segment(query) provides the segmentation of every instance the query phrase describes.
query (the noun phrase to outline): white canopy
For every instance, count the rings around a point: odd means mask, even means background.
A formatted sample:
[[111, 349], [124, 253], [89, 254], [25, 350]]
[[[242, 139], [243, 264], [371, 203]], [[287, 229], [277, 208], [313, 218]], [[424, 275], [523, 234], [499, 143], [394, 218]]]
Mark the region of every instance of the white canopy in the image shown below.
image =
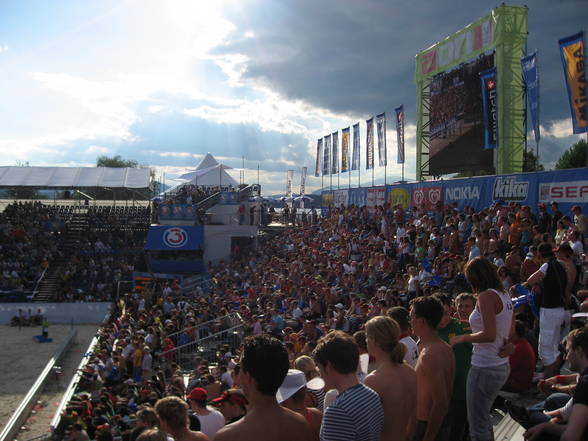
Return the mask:
[[176, 178], [174, 180], [183, 182], [174, 188], [178, 188], [183, 185], [212, 186], [227, 186], [231, 185], [237, 188], [238, 184], [237, 181], [226, 172], [227, 169], [232, 169], [232, 167], [219, 163], [209, 152], [207, 154], [195, 169]]
[[150, 168], [119, 168], [97, 167], [34, 167], [0, 166], [0, 187], [29, 187], [62, 189], [67, 188], [148, 188], [150, 181]]

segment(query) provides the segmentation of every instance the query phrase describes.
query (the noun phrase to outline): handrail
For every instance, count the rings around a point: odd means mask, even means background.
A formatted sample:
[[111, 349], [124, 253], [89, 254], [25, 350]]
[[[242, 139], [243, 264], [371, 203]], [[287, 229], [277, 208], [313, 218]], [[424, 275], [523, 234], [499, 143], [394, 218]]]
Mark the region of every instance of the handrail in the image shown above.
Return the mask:
[[193, 329], [197, 329], [214, 322], [222, 322], [223, 319], [227, 317], [233, 316], [242, 322], [242, 320], [241, 316], [237, 313], [231, 313], [224, 316], [213, 319], [181, 330], [171, 334], [168, 334], [167, 337], [170, 338]]
[[57, 363], [63, 356], [77, 335], [77, 329], [73, 329], [64, 343], [59, 347], [45, 367], [35, 382], [21, 402], [0, 434], [0, 441], [9, 441], [13, 440], [21, 426], [29, 415], [34, 405], [42, 392], [44, 386], [48, 379], [50, 374]]
[[40, 284], [45, 276], [49, 267], [48, 265], [43, 271], [33, 290], [32, 300], [34, 301], [36, 296], [38, 292], [38, 288]]
[[244, 327], [243, 323], [239, 324], [231, 327], [217, 332], [203, 338], [192, 341], [168, 350], [161, 353], [160, 356], [163, 357], [167, 354], [183, 349], [196, 343], [201, 344], [230, 332], [231, 332]]
[[84, 353], [84, 355], [67, 388], [58, 407], [57, 408], [54, 416], [50, 424], [50, 428], [52, 432], [57, 428], [60, 421], [62, 412], [73, 395], [76, 388], [82, 375], [82, 371], [89, 359], [86, 355], [93, 352], [94, 348], [98, 343], [98, 338], [96, 335], [92, 340]]

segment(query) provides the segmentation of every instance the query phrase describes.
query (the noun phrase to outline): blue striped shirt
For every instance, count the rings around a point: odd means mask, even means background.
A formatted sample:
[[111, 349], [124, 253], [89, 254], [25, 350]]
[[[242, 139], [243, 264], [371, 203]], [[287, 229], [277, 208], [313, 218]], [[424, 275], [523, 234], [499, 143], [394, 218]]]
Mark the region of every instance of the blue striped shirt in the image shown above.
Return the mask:
[[358, 384], [347, 389], [340, 394], [333, 404], [325, 410], [320, 432], [320, 441], [379, 441], [384, 422], [384, 411], [379, 397], [375, 391], [362, 384]]

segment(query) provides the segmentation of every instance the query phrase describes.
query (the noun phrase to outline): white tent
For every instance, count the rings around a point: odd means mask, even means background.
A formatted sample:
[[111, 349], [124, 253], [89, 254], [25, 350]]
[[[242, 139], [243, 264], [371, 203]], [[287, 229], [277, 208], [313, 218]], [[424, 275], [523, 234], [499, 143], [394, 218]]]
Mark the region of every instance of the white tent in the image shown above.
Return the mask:
[[232, 186], [236, 188], [239, 183], [224, 170], [232, 169], [232, 167], [219, 163], [209, 152], [207, 154], [195, 169], [176, 178], [174, 180], [183, 182], [174, 188], [175, 190], [184, 185], [211, 186]]

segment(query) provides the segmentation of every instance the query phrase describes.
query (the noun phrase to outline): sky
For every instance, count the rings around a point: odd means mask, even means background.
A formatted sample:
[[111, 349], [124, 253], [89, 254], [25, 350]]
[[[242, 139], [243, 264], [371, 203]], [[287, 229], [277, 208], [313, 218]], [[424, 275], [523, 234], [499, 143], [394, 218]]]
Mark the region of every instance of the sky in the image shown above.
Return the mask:
[[[53, 0], [0, 0], [0, 165], [69, 166], [94, 166], [99, 155], [120, 156], [153, 167], [158, 178], [170, 180], [193, 169], [208, 151], [220, 161], [235, 168], [245, 167], [245, 182], [254, 183], [259, 179], [265, 194], [285, 193], [287, 170], [294, 169], [294, 191], [298, 191], [302, 166], [308, 167], [307, 192], [321, 189], [321, 179], [313, 177], [317, 139], [361, 121], [362, 153], [365, 148], [365, 120], [384, 111], [388, 116], [387, 140], [389, 164], [385, 172], [388, 184], [401, 178], [401, 166], [396, 164], [396, 136], [392, 117], [395, 108], [403, 103], [406, 114], [406, 179], [415, 178], [416, 92], [414, 82], [415, 54], [483, 16], [500, 3], [480, 0], [425, 0], [402, 2], [395, 0]], [[507, 4], [527, 4], [529, 11], [528, 51], [538, 50], [541, 88], [541, 163], [551, 169], [563, 151], [581, 138], [572, 134], [570, 114], [557, 40], [587, 28], [588, 0], [529, 0]], [[357, 172], [332, 177], [334, 186], [357, 186]], [[371, 172], [361, 168], [362, 185], [370, 182]], [[384, 180], [384, 169], [376, 166], [375, 180]], [[231, 172], [238, 181], [240, 172]]]

